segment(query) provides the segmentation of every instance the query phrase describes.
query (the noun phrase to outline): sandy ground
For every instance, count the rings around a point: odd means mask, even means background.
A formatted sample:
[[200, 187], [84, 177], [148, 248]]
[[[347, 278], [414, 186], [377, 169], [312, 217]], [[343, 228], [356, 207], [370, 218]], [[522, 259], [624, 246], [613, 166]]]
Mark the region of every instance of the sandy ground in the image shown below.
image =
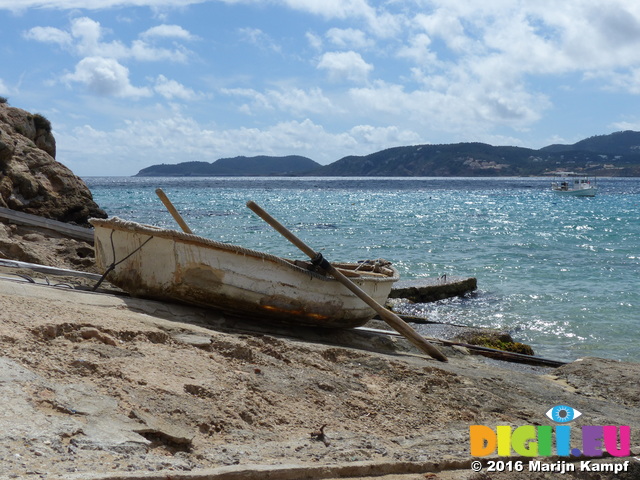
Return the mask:
[[[587, 358], [557, 369], [528, 367], [469, 355], [458, 349], [443, 347], [450, 360], [445, 364], [417, 354], [407, 343], [391, 338], [344, 333], [273, 329], [248, 320], [228, 319], [213, 311], [44, 285], [53, 279], [34, 274], [35, 284], [24, 281], [7, 270], [0, 270], [0, 400], [0, 478], [130, 479], [135, 478], [279, 478], [363, 478], [455, 480], [579, 478], [583, 479], [640, 478], [640, 463], [632, 456], [640, 454], [639, 364]], [[544, 413], [557, 404], [570, 405], [584, 414], [571, 425], [631, 425], [632, 457], [603, 460], [606, 464], [628, 460], [627, 471], [616, 474], [580, 471], [572, 473], [493, 473], [470, 470], [469, 425], [553, 425]], [[90, 255], [61, 239], [44, 236], [31, 243], [43, 248], [39, 255], [66, 248], [68, 254], [48, 257], [48, 264], [75, 269]], [[4, 229], [4, 248], [19, 234]], [[563, 459], [542, 457], [543, 464]], [[38, 261], [37, 251], [27, 261]]]

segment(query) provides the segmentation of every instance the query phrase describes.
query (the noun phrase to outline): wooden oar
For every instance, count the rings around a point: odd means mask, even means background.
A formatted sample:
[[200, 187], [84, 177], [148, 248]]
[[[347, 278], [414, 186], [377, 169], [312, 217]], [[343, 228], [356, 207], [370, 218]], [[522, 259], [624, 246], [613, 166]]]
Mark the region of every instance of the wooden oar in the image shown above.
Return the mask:
[[156, 193], [169, 212], [173, 217], [185, 233], [194, 234], [189, 227], [183, 219], [172, 203], [161, 188], [156, 189]]
[[447, 357], [443, 354], [434, 346], [417, 333], [414, 329], [392, 312], [388, 310], [378, 303], [343, 274], [334, 267], [319, 253], [313, 250], [254, 202], [249, 200], [246, 206], [253, 211], [303, 252], [311, 258], [313, 263], [317, 265], [344, 285], [357, 296], [378, 313], [379, 316], [391, 327], [401, 334], [421, 351], [440, 361], [447, 362]]

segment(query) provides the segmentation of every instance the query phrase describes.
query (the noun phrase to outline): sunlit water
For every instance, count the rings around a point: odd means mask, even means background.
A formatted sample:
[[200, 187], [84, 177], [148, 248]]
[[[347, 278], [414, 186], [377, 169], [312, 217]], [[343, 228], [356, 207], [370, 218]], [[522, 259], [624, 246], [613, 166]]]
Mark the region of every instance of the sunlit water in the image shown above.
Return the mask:
[[155, 188], [162, 187], [196, 234], [292, 258], [303, 258], [301, 253], [244, 206], [251, 198], [330, 260], [355, 260], [384, 258], [393, 262], [404, 278], [450, 275], [477, 277], [479, 290], [471, 297], [415, 306], [434, 321], [506, 329], [518, 340], [532, 345], [538, 355], [565, 360], [591, 355], [640, 362], [640, 294], [639, 290], [640, 258], [640, 179], [600, 179], [596, 198], [568, 198], [550, 192], [548, 178], [462, 178], [387, 179], [367, 178], [146, 178], [96, 177], [85, 179], [99, 205], [112, 216], [173, 228], [178, 228], [155, 194]]

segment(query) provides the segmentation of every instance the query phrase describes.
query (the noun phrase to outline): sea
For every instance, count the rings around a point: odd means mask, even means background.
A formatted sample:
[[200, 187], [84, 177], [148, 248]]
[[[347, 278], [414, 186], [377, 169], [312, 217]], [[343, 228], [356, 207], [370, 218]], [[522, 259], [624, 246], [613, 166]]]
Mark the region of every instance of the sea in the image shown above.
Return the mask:
[[531, 345], [538, 356], [565, 361], [591, 356], [634, 362], [640, 362], [640, 178], [598, 178], [598, 194], [592, 198], [566, 197], [550, 191], [550, 178], [427, 178], [209, 177], [85, 177], [95, 200], [109, 215], [148, 224], [179, 229], [154, 192], [161, 187], [195, 234], [290, 258], [304, 258], [303, 254], [245, 206], [249, 199], [257, 203], [314, 249], [331, 261], [351, 261], [383, 258], [392, 262], [405, 280], [445, 276], [477, 277], [478, 291], [464, 297], [410, 306], [411, 312], [437, 322], [507, 330], [515, 340]]

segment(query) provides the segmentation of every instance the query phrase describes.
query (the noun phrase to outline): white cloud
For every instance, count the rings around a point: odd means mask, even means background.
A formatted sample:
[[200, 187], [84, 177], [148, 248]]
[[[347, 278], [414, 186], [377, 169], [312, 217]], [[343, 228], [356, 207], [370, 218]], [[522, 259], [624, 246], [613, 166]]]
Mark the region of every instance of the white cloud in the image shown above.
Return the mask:
[[194, 38], [186, 30], [174, 25], [162, 25], [143, 32], [140, 39], [134, 40], [130, 47], [119, 41], [108, 42], [103, 40], [110, 31], [102, 27], [100, 23], [88, 17], [79, 17], [71, 20], [69, 32], [51, 27], [35, 27], [24, 33], [25, 38], [41, 42], [58, 44], [67, 48], [78, 56], [97, 56], [116, 59], [131, 59], [143, 61], [168, 61], [183, 63], [188, 60], [190, 53], [186, 48], [177, 45], [174, 49], [159, 48], [151, 45], [144, 40], [149, 39], [169, 38], [190, 40]]
[[329, 78], [335, 81], [342, 80], [346, 80], [354, 82], [362, 82], [366, 81], [369, 74], [373, 69], [373, 66], [365, 62], [359, 53], [352, 51], [346, 52], [327, 52], [322, 55], [317, 65], [317, 68], [328, 72]]
[[366, 125], [358, 125], [349, 130], [350, 136], [356, 141], [360, 148], [364, 145], [368, 145], [370, 149], [368, 153], [372, 152], [393, 146], [417, 144], [423, 142], [418, 133], [411, 130], [403, 130], [397, 126], [377, 127]]
[[16, 12], [21, 12], [30, 8], [70, 10], [74, 9], [91, 10], [97, 10], [118, 7], [136, 7], [145, 6], [153, 8], [171, 8], [182, 7], [199, 3], [203, 3], [208, 0], [17, 0], [0, 0], [0, 9], [3, 9]]
[[0, 95], [6, 95], [10, 93], [10, 89], [7, 87], [2, 78], [0, 78]]
[[62, 82], [67, 84], [76, 83], [84, 85], [90, 93], [102, 96], [134, 98], [149, 97], [155, 92], [168, 99], [193, 100], [202, 96], [192, 90], [177, 82], [160, 75], [156, 79], [154, 88], [138, 87], [131, 84], [128, 68], [121, 64], [120, 60], [132, 60], [154, 62], [163, 61], [184, 62], [188, 59], [190, 52], [179, 45], [171, 49], [158, 48], [150, 44], [145, 40], [160, 40], [167, 38], [182, 40], [191, 40], [195, 38], [187, 31], [176, 25], [160, 25], [142, 32], [139, 39], [133, 40], [130, 47], [119, 41], [105, 41], [104, 37], [112, 33], [98, 22], [88, 17], [79, 17], [71, 20], [69, 31], [48, 27], [35, 27], [25, 33], [25, 38], [45, 43], [59, 44], [82, 58], [76, 65], [74, 72], [61, 75]]
[[324, 114], [333, 111], [338, 113], [338, 109], [333, 105], [329, 98], [325, 96], [320, 88], [313, 88], [307, 91], [297, 88], [289, 88], [285, 90], [268, 90], [268, 95], [271, 100], [279, 109], [291, 112], [297, 115], [302, 115], [312, 113]]
[[594, 79], [607, 81], [609, 84], [606, 88], [611, 91], [618, 92], [627, 92], [636, 95], [640, 95], [640, 66], [639, 68], [635, 68], [623, 73], [607, 71], [601, 71], [590, 73], [584, 76], [587, 79]]
[[430, 38], [427, 34], [421, 33], [412, 37], [409, 41], [409, 45], [402, 46], [398, 51], [398, 56], [410, 59], [415, 63], [422, 66], [427, 66], [438, 63], [438, 58], [436, 53], [432, 51], [430, 47], [432, 42]]
[[579, 4], [574, 1], [567, 4], [559, 4], [554, 16], [545, 11], [540, 13], [541, 21], [555, 33], [553, 39], [557, 52], [567, 61], [566, 65], [571, 69], [588, 69], [609, 68], [613, 66], [628, 66], [640, 61], [640, 6], [637, 2], [620, 0], [614, 0], [610, 2], [594, 2]]
[[[414, 132], [394, 127], [376, 127], [360, 125], [341, 132], [330, 132], [322, 126], [310, 120], [280, 122], [260, 128], [248, 128], [212, 129], [177, 111], [157, 113], [155, 120], [131, 120], [110, 131], [103, 131], [86, 124], [69, 132], [57, 132], [58, 156], [65, 159], [65, 164], [81, 175], [97, 175], [112, 174], [116, 171], [123, 175], [135, 174], [142, 168], [158, 163], [158, 158], [162, 158], [164, 163], [177, 163], [194, 157], [211, 162], [219, 158], [240, 155], [278, 155], [301, 154], [325, 164], [335, 161], [346, 155], [364, 155], [390, 146], [418, 142], [419, 136]], [[90, 167], [83, 164], [89, 156], [98, 167]]]
[[338, 18], [342, 19], [353, 16], [369, 17], [374, 15], [375, 10], [370, 6], [366, 0], [281, 0], [281, 2], [293, 9], [304, 11], [328, 18]]
[[85, 85], [90, 92], [102, 96], [129, 97], [135, 98], [151, 96], [151, 91], [147, 88], [139, 88], [131, 85], [129, 78], [129, 70], [114, 59], [99, 57], [88, 57], [81, 60], [76, 66], [74, 73], [67, 74], [62, 77], [63, 81], [69, 84], [75, 82]]
[[127, 58], [131, 58], [135, 60], [155, 62], [168, 61], [178, 63], [185, 63], [189, 60], [190, 53], [187, 49], [180, 47], [173, 49], [156, 48], [141, 40], [134, 40], [129, 50], [129, 54]]
[[402, 85], [376, 82], [371, 86], [351, 89], [349, 93], [353, 105], [357, 105], [361, 115], [378, 118], [382, 115], [390, 121], [396, 123], [418, 125], [425, 129], [463, 134], [469, 137], [483, 134], [500, 124], [514, 128], [521, 128], [538, 120], [550, 104], [544, 96], [533, 97], [523, 90], [503, 90], [465, 83], [461, 81], [454, 86], [443, 90], [431, 89], [419, 89], [406, 91]]
[[401, 17], [390, 13], [382, 8], [378, 9], [370, 5], [367, 0], [280, 0], [278, 1], [293, 9], [308, 12], [329, 19], [361, 19], [365, 21], [372, 32], [381, 37], [389, 37], [399, 32], [401, 27]]
[[192, 40], [196, 38], [191, 33], [180, 26], [176, 25], [169, 25], [163, 24], [151, 28], [140, 34], [140, 37], [145, 39], [154, 38], [173, 38], [185, 40]]
[[280, 53], [282, 48], [267, 34], [260, 29], [254, 28], [241, 28], [237, 30], [244, 41], [261, 49], [265, 50], [269, 50]]
[[410, 23], [416, 31], [423, 31], [432, 38], [442, 39], [451, 52], [468, 57], [480, 58], [499, 55], [512, 63], [512, 68], [517, 72], [541, 74], [553, 74], [610, 67], [614, 65], [627, 66], [640, 62], [640, 4], [632, 0], [592, 1], [569, 0], [561, 2], [542, 0], [538, 2], [520, 3], [498, 1], [489, 3], [433, 0], [433, 4], [439, 6], [431, 12], [417, 14]]
[[366, 34], [361, 30], [350, 28], [345, 29], [337, 28], [330, 28], [326, 34], [327, 39], [334, 45], [339, 48], [348, 49], [362, 49], [371, 47], [375, 44], [371, 39], [367, 38]]
[[[221, 84], [246, 86], [221, 90], [233, 107], [250, 115], [251, 129], [238, 127], [237, 116], [218, 113], [227, 109], [216, 103], [202, 105], [211, 121], [223, 126], [211, 131], [187, 117], [174, 118], [174, 123], [132, 123], [168, 132], [172, 127], [195, 128], [194, 148], [206, 140], [222, 155], [245, 153], [244, 141], [249, 152], [289, 151], [292, 145], [314, 152], [326, 148], [335, 153], [330, 160], [366, 147], [368, 152], [394, 144], [419, 142], [419, 137], [472, 139], [509, 138], [511, 132], [525, 132], [541, 121], [561, 96], [566, 108], [587, 88], [596, 95], [602, 91], [640, 95], [640, 3], [636, 0], [539, 0], [535, 2], [446, 0], [163, 0], [0, 0], [0, 8], [77, 8], [81, 11], [127, 6], [149, 6], [153, 13], [143, 22], [140, 8], [82, 17], [73, 9], [56, 17], [73, 19], [65, 27], [39, 26], [25, 32], [24, 37], [74, 55], [64, 82], [85, 87], [77, 90], [128, 98], [156, 96], [172, 101], [208, 100], [205, 94], [189, 88], [190, 77], [199, 76], [198, 81], [210, 81], [212, 90], [219, 90]], [[171, 23], [186, 16], [159, 15], [159, 9], [206, 2], [197, 12], [211, 12], [221, 2], [251, 10], [255, 23], [237, 23], [233, 14], [229, 23], [202, 33], [208, 40], [202, 43], [187, 27]], [[224, 41], [235, 42], [234, 52], [247, 47], [237, 44], [238, 39], [273, 53], [268, 69], [264, 61], [251, 66], [225, 57], [231, 50], [204, 48]], [[196, 57], [202, 61], [189, 70], [173, 73], [175, 80], [161, 74], [172, 70], [137, 62], [187, 62]], [[107, 133], [120, 136], [131, 151], [144, 139], [128, 139], [129, 127]], [[108, 28], [125, 25], [102, 19], [130, 15], [131, 23], [115, 33]], [[4, 85], [20, 85], [7, 68]], [[312, 15], [313, 32], [298, 27]], [[544, 121], [548, 131], [555, 118], [550, 117]], [[627, 114], [626, 124], [634, 125], [633, 114]], [[161, 23], [148, 29], [150, 17]], [[277, 147], [275, 139], [294, 143]], [[181, 160], [176, 136], [175, 159]], [[135, 34], [135, 22], [145, 25]], [[607, 119], [607, 126], [623, 116]], [[332, 121], [323, 128], [322, 117]], [[187, 48], [201, 49], [196, 54]]]
[[618, 131], [628, 131], [626, 130], [640, 131], [640, 120], [634, 122], [626, 121], [615, 122], [611, 125], [611, 129]]
[[253, 114], [261, 110], [278, 110], [291, 113], [298, 116], [303, 116], [312, 113], [320, 114], [335, 113], [342, 112], [339, 108], [333, 105], [330, 99], [324, 95], [320, 88], [313, 88], [307, 91], [299, 88], [290, 88], [274, 89], [268, 89], [263, 93], [253, 89], [222, 89], [221, 93], [232, 96], [248, 98], [252, 103], [241, 106], [242, 111], [249, 114]]
[[453, 51], [460, 53], [466, 51], [470, 48], [473, 48], [473, 41], [467, 35], [461, 21], [461, 17], [452, 9], [441, 7], [428, 14], [422, 13], [417, 14], [411, 22], [416, 29], [425, 31], [429, 37], [436, 37], [442, 39], [446, 46]]
[[44, 43], [51, 43], [63, 46], [69, 46], [72, 42], [72, 37], [68, 32], [52, 27], [34, 27], [23, 34], [24, 37], [31, 40], [35, 40]]
[[154, 90], [165, 98], [170, 100], [174, 98], [189, 101], [196, 100], [203, 97], [203, 95], [199, 94], [176, 81], [167, 79], [164, 75], [159, 75], [156, 80]]
[[316, 50], [320, 50], [322, 48], [323, 44], [322, 38], [318, 35], [312, 32], [306, 32], [305, 36], [311, 47]]
[[242, 105], [240, 108], [243, 113], [252, 114], [254, 109], [263, 110], [272, 110], [274, 107], [269, 100], [268, 96], [254, 89], [248, 88], [224, 88], [220, 90], [221, 94], [243, 98], [247, 98], [251, 101], [251, 106], [247, 104]]
[[119, 41], [107, 42], [101, 41], [104, 31], [99, 22], [93, 20], [87, 17], [82, 17], [71, 20], [71, 34], [75, 40], [75, 49], [77, 53], [82, 56], [86, 56], [99, 55], [104, 57], [117, 58], [126, 58], [129, 54], [127, 47]]

